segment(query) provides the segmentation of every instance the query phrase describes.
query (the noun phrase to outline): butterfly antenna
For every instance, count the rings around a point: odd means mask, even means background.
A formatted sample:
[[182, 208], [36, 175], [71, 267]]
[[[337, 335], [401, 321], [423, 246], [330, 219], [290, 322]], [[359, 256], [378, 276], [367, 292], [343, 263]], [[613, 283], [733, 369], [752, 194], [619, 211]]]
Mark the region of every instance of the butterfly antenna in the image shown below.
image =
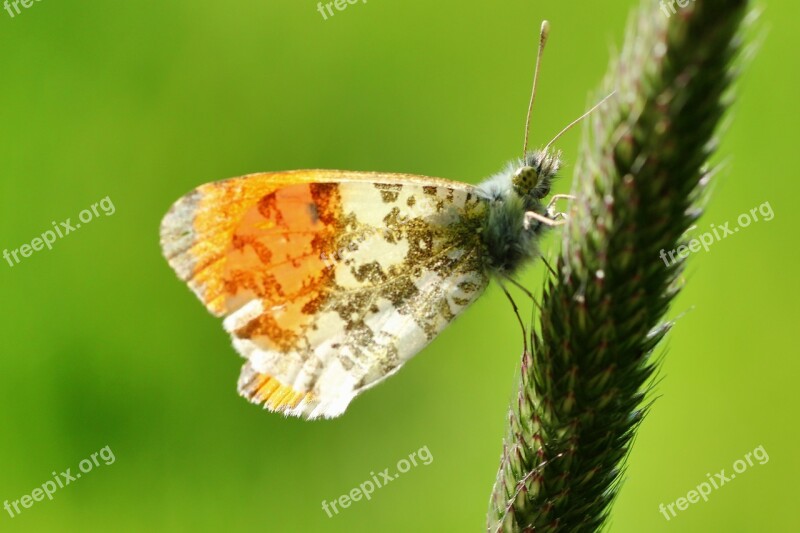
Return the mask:
[[542, 56], [549, 33], [549, 22], [544, 20], [541, 26], [539, 42], [533, 81], [531, 95], [526, 118], [523, 151], [523, 160], [527, 153], [527, 149], [530, 126], [531, 115], [536, 93], [536, 89]]
[[569, 124], [554, 137], [544, 148], [543, 152], [546, 153], [550, 146], [564, 134], [597, 109], [604, 103], [614, 95], [617, 91], [613, 91], [589, 110]]

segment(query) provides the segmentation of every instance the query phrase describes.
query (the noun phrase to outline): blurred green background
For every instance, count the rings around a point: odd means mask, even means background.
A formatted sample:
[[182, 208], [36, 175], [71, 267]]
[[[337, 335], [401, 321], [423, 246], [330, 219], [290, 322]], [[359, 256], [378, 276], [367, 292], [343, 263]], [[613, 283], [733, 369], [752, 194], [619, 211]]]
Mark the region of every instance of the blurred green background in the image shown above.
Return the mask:
[[[323, 20], [312, 0], [126, 2], [44, 0], [13, 18], [0, 12], [0, 249], [18, 247], [108, 195], [117, 208], [16, 265], [0, 262], [0, 406], [0, 502], [18, 499], [51, 478], [108, 445], [117, 457], [13, 518], [0, 508], [1, 531], [481, 531], [501, 450], [509, 399], [516, 386], [520, 344], [517, 322], [496, 286], [397, 376], [357, 399], [341, 419], [311, 423], [270, 414], [236, 396], [240, 362], [222, 328], [170, 270], [159, 252], [158, 224], [171, 202], [198, 184], [251, 172], [300, 168], [333, 168], [418, 173], [475, 183], [519, 154], [539, 22], [547, 17], [553, 25], [534, 115], [533, 145], [542, 144], [582, 111], [605, 71], [612, 45], [620, 45], [631, 2], [369, 0]], [[719, 160], [727, 159], [699, 231], [769, 201], [776, 216], [691, 256], [686, 286], [671, 314], [685, 314], [669, 337], [656, 404], [638, 434], [621, 495], [611, 512], [610, 531], [796, 531], [797, 455], [798, 282], [795, 276], [798, 178], [791, 155], [797, 153], [799, 4], [786, 0], [764, 3], [763, 47], [744, 73]], [[770, 461], [752, 468], [667, 523], [657, 505], [670, 503], [761, 444]], [[425, 445], [434, 460], [416, 468], [329, 519], [320, 502], [331, 501]], [[568, 164], [556, 192], [569, 190], [580, 132], [577, 128], [559, 141]], [[541, 266], [524, 276], [528, 287], [541, 287]], [[555, 254], [555, 238], [545, 248]]]

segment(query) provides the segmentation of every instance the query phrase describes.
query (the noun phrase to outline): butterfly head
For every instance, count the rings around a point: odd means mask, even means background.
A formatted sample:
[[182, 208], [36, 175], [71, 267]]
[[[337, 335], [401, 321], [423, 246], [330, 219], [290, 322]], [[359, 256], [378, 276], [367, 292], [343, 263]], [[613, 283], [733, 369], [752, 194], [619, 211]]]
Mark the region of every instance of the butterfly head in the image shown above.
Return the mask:
[[561, 164], [561, 152], [544, 149], [527, 153], [524, 158], [513, 162], [504, 170], [484, 181], [478, 188], [479, 193], [487, 202], [488, 212], [481, 232], [484, 244], [488, 270], [505, 276], [512, 274], [521, 266], [537, 257], [539, 237], [557, 221], [552, 219], [557, 216], [543, 200], [550, 194], [551, 186]]
[[561, 152], [535, 151], [526, 155], [520, 166], [513, 171], [512, 180], [513, 189], [520, 197], [538, 201], [550, 194], [551, 183], [559, 169], [561, 164]]

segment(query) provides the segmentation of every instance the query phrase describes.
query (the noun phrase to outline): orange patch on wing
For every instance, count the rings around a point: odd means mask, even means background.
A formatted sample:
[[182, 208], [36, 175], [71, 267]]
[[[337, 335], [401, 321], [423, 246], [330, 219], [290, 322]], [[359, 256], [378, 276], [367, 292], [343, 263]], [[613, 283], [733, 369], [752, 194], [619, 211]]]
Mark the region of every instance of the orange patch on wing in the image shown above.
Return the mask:
[[244, 177], [204, 185], [196, 189], [200, 196], [196, 206], [193, 227], [197, 239], [189, 252], [195, 260], [193, 283], [202, 288], [202, 300], [214, 314], [222, 315], [229, 311], [225, 303], [223, 275], [226, 255], [231, 245], [232, 238], [241, 218], [248, 209], [261, 198], [284, 184], [279, 181], [263, 180], [249, 180]]
[[273, 411], [281, 411], [295, 408], [302, 400], [312, 401], [313, 396], [309, 393], [303, 393], [296, 391], [291, 387], [282, 384], [270, 375], [258, 373], [251, 382], [243, 391], [250, 401], [255, 403], [264, 404]]
[[279, 180], [280, 174], [269, 180], [236, 178], [219, 183], [202, 186], [197, 190], [201, 195], [196, 208], [193, 229], [198, 238], [191, 249], [195, 264], [192, 282], [201, 289], [201, 296], [208, 308], [216, 314], [230, 313], [250, 299], [261, 298], [265, 310], [282, 307], [244, 328], [244, 337], [261, 334], [280, 340], [286, 331], [296, 330], [297, 323], [306, 321], [300, 302], [307, 303], [319, 295], [319, 290], [330, 275], [322, 255], [331, 245], [338, 230], [340, 213], [338, 183], [314, 183], [314, 174], [308, 173]]
[[262, 346], [286, 352], [294, 346], [305, 327], [312, 323], [316, 309], [313, 303], [321, 299], [325, 286], [332, 281], [333, 271], [325, 264], [324, 256], [329, 254], [340, 228], [340, 212], [338, 183], [294, 185], [282, 188], [261, 198], [255, 206], [245, 213], [232, 239], [232, 248], [228, 252], [222, 278], [227, 307], [236, 307], [256, 297], [261, 300], [265, 312], [235, 332], [238, 338], [261, 337]]

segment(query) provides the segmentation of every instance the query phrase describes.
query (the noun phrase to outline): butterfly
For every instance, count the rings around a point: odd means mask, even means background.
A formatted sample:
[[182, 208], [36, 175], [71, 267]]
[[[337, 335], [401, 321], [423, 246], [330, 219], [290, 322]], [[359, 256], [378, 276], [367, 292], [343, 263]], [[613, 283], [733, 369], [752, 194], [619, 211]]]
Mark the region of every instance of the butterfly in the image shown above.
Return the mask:
[[[394, 374], [482, 294], [490, 279], [511, 280], [521, 267], [539, 257], [538, 240], [547, 229], [564, 222], [564, 214], [554, 212], [554, 202], [567, 195], [557, 195], [547, 204], [543, 203], [561, 163], [560, 153], [549, 149], [527, 152], [527, 126], [522, 158], [477, 186], [436, 178], [404, 174], [326, 170], [304, 170], [253, 174], [199, 186], [175, 202], [161, 222], [161, 246], [168, 263], [214, 315], [224, 317], [223, 326], [232, 337], [235, 349], [246, 359], [238, 381], [239, 394], [271, 410], [309, 419], [342, 415], [354, 397]], [[536, 74], [547, 32], [543, 23]], [[535, 74], [528, 119], [535, 95]]]

